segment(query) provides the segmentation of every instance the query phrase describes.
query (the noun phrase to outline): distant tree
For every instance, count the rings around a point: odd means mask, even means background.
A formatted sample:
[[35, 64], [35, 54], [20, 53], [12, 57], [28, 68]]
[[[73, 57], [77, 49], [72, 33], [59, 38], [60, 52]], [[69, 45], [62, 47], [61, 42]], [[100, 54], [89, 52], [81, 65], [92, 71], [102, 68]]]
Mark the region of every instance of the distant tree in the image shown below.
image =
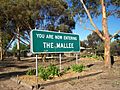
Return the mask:
[[94, 32], [93, 31], [91, 35], [90, 33], [87, 37], [88, 46], [92, 48], [93, 49], [98, 48], [96, 47], [100, 46], [101, 43], [103, 43], [103, 40]]
[[119, 57], [120, 53], [120, 45], [119, 44], [116, 40], [112, 42], [111, 45], [111, 54], [114, 55], [118, 55]]
[[88, 41], [86, 40], [82, 41], [80, 41], [80, 46], [82, 47], [86, 47], [84, 48], [90, 47], [88, 45]]
[[[29, 46], [25, 45], [21, 43], [20, 44], [20, 49], [21, 51], [25, 51], [29, 50]], [[15, 44], [12, 49], [12, 51], [13, 53], [17, 53], [17, 44]]]
[[119, 45], [120, 47], [120, 35], [118, 34], [117, 33], [114, 37], [114, 38], [117, 42]]

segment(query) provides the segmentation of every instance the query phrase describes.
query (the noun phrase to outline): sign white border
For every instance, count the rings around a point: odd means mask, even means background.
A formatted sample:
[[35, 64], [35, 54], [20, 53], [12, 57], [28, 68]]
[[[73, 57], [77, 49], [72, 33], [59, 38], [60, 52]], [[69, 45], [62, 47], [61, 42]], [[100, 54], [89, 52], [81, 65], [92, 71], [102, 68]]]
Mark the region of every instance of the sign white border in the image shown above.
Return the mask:
[[78, 35], [79, 38], [79, 35], [77, 34], [69, 33], [57, 32], [45, 30], [33, 29], [32, 31], [31, 29], [30, 36], [30, 43], [31, 43], [30, 47], [30, 51], [34, 54], [39, 54], [44, 53], [42, 54], [47, 53], [79, 53], [80, 51], [80, 37], [79, 40], [79, 51], [73, 51], [67, 52], [69, 51], [65, 52], [34, 52], [33, 49], [33, 40], [32, 42], [33, 39], [32, 32], [35, 31], [47, 32], [58, 33], [70, 35]]

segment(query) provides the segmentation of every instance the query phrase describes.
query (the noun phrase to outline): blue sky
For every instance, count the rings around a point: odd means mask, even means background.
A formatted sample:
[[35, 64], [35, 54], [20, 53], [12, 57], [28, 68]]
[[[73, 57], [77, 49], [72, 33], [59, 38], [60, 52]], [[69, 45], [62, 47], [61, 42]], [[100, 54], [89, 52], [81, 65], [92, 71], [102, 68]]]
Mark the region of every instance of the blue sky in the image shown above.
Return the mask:
[[[94, 29], [91, 25], [89, 21], [90, 20], [85, 20], [88, 21], [84, 24], [86, 25], [80, 24], [79, 19], [76, 23], [75, 30], [73, 30], [73, 33], [79, 34], [80, 38], [81, 41], [86, 40], [88, 35], [91, 33], [92, 33], [92, 32], [88, 30], [84, 30], [83, 26], [86, 26], [87, 28]], [[120, 30], [120, 18], [117, 18], [113, 16], [110, 16], [108, 19], [108, 29], [110, 34], [112, 35], [119, 30]], [[95, 18], [93, 18], [94, 23], [95, 23], [100, 30], [102, 30], [102, 24], [101, 26], [102, 18], [100, 15], [99, 17]]]

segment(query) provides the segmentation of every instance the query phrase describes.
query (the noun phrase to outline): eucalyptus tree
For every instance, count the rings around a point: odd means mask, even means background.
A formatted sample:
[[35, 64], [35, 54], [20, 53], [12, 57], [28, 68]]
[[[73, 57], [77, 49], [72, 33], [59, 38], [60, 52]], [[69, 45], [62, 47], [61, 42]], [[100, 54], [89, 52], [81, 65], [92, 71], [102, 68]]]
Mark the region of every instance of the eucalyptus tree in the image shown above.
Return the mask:
[[[39, 25], [35, 25], [38, 27], [36, 28], [42, 29], [46, 29], [52, 31], [57, 31], [70, 33], [73, 31], [71, 30], [75, 28], [75, 23], [71, 13], [66, 2], [63, 1], [65, 0], [37, 0], [36, 6], [37, 6], [38, 9], [39, 7], [39, 14], [37, 20], [39, 23]], [[46, 58], [45, 54], [43, 57], [43, 61], [45, 61], [45, 56]]]
[[75, 26], [75, 23], [72, 16], [71, 15], [70, 11], [68, 9], [67, 3], [62, 0], [1, 0], [0, 3], [0, 8], [1, 8], [0, 12], [2, 12], [0, 18], [1, 19], [2, 17], [2, 20], [0, 26], [2, 29], [3, 30], [7, 30], [11, 36], [10, 38], [13, 39], [11, 38], [15, 35], [17, 36], [14, 36], [18, 38], [18, 47], [20, 42], [20, 41], [19, 37], [21, 36], [20, 34], [25, 31], [28, 32], [28, 36], [30, 31], [31, 30], [38, 26], [35, 24], [38, 20], [38, 24], [42, 25], [37, 28], [46, 29], [47, 29], [55, 31], [58, 31], [58, 29], [64, 32], [72, 32], [72, 28], [73, 30]]
[[38, 28], [43, 29], [47, 29], [53, 31], [57, 31], [59, 30], [63, 32], [72, 32], [72, 28], [73, 30], [75, 26], [75, 24], [74, 20], [71, 14], [69, 8], [68, 10], [68, 6], [67, 3], [63, 0], [37, 0], [36, 6], [39, 10], [39, 14], [37, 20], [38, 20], [40, 25], [39, 26]]
[[[8, 34], [9, 37], [9, 35], [12, 37], [7, 38], [8, 42], [7, 43], [11, 42], [10, 40], [12, 39], [12, 41], [16, 38], [18, 38], [18, 50], [19, 54], [18, 59], [20, 59], [20, 49], [19, 51], [20, 37], [21, 35], [19, 34], [25, 31], [29, 32], [30, 30], [31, 29], [35, 27], [34, 23], [35, 23], [34, 19], [35, 13], [34, 15], [35, 11], [36, 13], [34, 4], [33, 0], [1, 0], [0, 3], [0, 9], [1, 7], [0, 12], [1, 12], [0, 14], [0, 18], [1, 22], [0, 25], [2, 33], [4, 32], [7, 34], [4, 36], [8, 37], [6, 35]], [[5, 38], [2, 39], [5, 40]], [[9, 44], [8, 46], [10, 46]]]
[[26, 0], [13, 0], [5, 1], [7, 0], [2, 0], [0, 3], [2, 7], [2, 9], [4, 16], [2, 14], [2, 17], [6, 19], [4, 28], [2, 29], [6, 31], [6, 29], [8, 33], [8, 31], [11, 32], [7, 34], [13, 34], [13, 36], [16, 35], [15, 37], [17, 37], [18, 41], [18, 53], [19, 51], [18, 56], [18, 60], [20, 60], [20, 51], [19, 46], [20, 42], [19, 38], [20, 40], [20, 32], [22, 32], [24, 30], [28, 30], [29, 27], [30, 29], [30, 23], [29, 25], [31, 18], [30, 19], [30, 14], [31, 10], [30, 12], [28, 5], [29, 7], [29, 2]]
[[[110, 68], [111, 66], [110, 50], [110, 42], [113, 37], [118, 33], [120, 32], [120, 30], [117, 32], [112, 36], [109, 35], [108, 25], [107, 22], [108, 24], [107, 20], [109, 17], [109, 16], [113, 15], [119, 18], [120, 16], [120, 0], [70, 0], [71, 5], [72, 3], [71, 8], [72, 8], [71, 10], [73, 11], [73, 15], [76, 15], [83, 18], [83, 17], [87, 17], [90, 21], [90, 22], [94, 29], [86, 28], [87, 29], [94, 32], [98, 34], [98, 35], [104, 42], [104, 52], [105, 66]], [[100, 30], [94, 22], [92, 18], [95, 17], [100, 16], [98, 15], [102, 15], [102, 26], [103, 36], [101, 33], [99, 30]]]
[[[63, 32], [71, 32], [72, 28], [73, 30], [75, 26], [75, 23], [72, 16], [71, 15], [70, 10], [68, 10], [68, 6], [67, 3], [62, 0], [8, 0], [10, 1], [5, 0], [1, 0], [0, 2], [3, 7], [3, 13], [5, 14], [4, 18], [6, 18], [7, 23], [8, 27], [11, 27], [8, 29], [16, 29], [13, 31], [17, 32], [19, 28], [21, 30], [19, 31], [29, 30], [35, 28], [35, 23], [37, 20], [41, 22], [38, 23], [41, 24], [44, 28], [42, 29], [48, 29], [52, 30], [61, 29], [63, 26], [69, 30], [63, 30]], [[41, 26], [40, 28], [42, 28]]]
[[[12, 36], [12, 34], [8, 31], [5, 29], [7, 21], [5, 11], [6, 8], [4, 8], [4, 4], [5, 2], [6, 4], [7, 0], [1, 0], [0, 3], [0, 59], [2, 60], [3, 59], [3, 55], [5, 47], [9, 41]], [[9, 33], [9, 34], [8, 35], [8, 33]]]

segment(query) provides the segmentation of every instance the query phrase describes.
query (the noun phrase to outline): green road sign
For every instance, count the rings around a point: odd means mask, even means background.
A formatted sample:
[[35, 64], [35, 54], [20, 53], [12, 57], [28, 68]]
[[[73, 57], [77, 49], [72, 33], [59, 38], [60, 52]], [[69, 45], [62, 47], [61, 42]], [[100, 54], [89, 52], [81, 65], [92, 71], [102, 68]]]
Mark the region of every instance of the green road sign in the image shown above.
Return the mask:
[[32, 30], [31, 33], [31, 52], [35, 54], [44, 53], [57, 53], [72, 52], [79, 52], [80, 50], [80, 46], [79, 35], [73, 34], [64, 33], [58, 32], [45, 31], [37, 30]]

